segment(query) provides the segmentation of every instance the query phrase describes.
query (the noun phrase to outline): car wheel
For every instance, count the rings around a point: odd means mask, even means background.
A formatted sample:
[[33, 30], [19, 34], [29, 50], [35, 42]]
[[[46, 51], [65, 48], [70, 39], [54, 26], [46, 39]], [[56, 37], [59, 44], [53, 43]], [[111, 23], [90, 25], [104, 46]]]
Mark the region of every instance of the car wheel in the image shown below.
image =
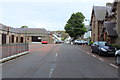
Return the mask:
[[102, 56], [101, 51], [99, 51], [98, 54], [100, 56]]
[[93, 53], [93, 49], [91, 49], [92, 54]]
[[120, 64], [120, 56], [116, 56], [116, 63], [119, 64]]

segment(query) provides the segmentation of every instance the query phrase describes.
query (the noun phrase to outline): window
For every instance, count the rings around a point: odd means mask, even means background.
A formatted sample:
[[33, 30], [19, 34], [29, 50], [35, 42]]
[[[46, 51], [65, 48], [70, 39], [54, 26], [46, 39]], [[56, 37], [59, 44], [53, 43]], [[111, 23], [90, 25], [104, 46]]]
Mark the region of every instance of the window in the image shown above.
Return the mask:
[[22, 36], [20, 42], [23, 43], [23, 38]]
[[6, 34], [2, 34], [2, 44], [6, 44]]
[[9, 36], [9, 43], [11, 43], [11, 36]]
[[12, 43], [14, 43], [14, 35], [12, 35]]
[[18, 44], [18, 37], [16, 37], [16, 41]]

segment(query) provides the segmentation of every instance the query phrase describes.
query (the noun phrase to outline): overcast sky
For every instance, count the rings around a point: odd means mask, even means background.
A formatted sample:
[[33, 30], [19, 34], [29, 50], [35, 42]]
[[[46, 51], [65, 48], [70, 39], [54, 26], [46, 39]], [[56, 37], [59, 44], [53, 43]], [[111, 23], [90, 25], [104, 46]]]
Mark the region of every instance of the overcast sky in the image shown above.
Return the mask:
[[[18, 28], [24, 25], [26, 25], [30, 27], [31, 28], [44, 28], [48, 30], [64, 30], [64, 25], [65, 27], [66, 22], [70, 17], [72, 13], [81, 12], [82, 12], [86, 19], [90, 20], [91, 14], [92, 9], [93, 5], [96, 6], [105, 6], [107, 2], [113, 2], [113, 0], [0, 0], [0, 23], [16, 28]], [[88, 24], [89, 22], [90, 21], [86, 21], [85, 24]]]

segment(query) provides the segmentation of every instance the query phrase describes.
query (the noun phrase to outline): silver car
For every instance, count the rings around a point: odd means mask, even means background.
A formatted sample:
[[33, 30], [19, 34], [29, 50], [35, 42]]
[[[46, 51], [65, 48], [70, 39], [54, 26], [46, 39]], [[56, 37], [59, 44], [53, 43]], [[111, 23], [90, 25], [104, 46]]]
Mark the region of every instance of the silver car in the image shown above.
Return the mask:
[[117, 50], [115, 53], [115, 59], [116, 63], [120, 65], [120, 50]]

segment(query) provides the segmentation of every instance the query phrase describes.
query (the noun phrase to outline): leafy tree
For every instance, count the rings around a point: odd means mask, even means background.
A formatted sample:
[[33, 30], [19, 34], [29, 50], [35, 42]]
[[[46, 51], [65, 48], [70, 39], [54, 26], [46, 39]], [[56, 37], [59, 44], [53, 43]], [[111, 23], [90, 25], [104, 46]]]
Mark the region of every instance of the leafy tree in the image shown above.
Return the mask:
[[67, 32], [70, 36], [70, 37], [74, 38], [72, 39], [74, 40], [82, 36], [86, 31], [86, 29], [83, 22], [84, 22], [85, 17], [84, 16], [81, 12], [76, 12], [78, 13], [73, 13], [70, 18], [67, 22], [67, 23], [64, 29], [66, 30], [66, 34]]
[[22, 26], [21, 28], [28, 28], [28, 26], [24, 25], [26, 26]]

